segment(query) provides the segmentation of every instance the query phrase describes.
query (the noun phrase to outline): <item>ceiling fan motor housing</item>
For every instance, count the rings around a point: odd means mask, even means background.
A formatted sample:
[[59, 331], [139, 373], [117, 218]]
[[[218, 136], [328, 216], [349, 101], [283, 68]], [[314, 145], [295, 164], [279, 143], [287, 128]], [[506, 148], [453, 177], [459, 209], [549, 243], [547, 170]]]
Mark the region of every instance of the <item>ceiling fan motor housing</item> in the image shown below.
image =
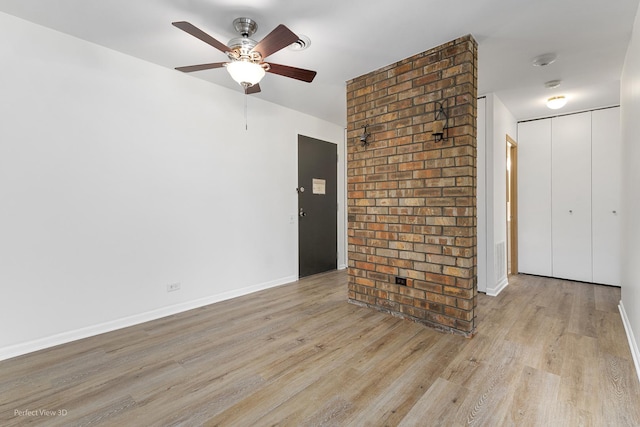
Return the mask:
[[250, 38], [246, 37], [238, 37], [230, 40], [228, 44], [231, 49], [233, 54], [230, 59], [249, 58], [255, 56], [251, 54], [256, 54], [259, 52], [253, 52], [254, 47], [258, 44], [256, 41]]
[[228, 56], [232, 60], [236, 60], [240, 59], [258, 63], [262, 61], [262, 57], [259, 52], [254, 52], [253, 50], [258, 43], [258, 42], [250, 38], [256, 31], [258, 27], [256, 22], [249, 18], [242, 17], [234, 19], [233, 23], [235, 30], [241, 34], [241, 37], [232, 38], [227, 45], [232, 49]]
[[240, 17], [233, 20], [233, 25], [236, 31], [244, 37], [249, 37], [254, 34], [257, 30], [258, 26], [257, 27], [257, 22], [249, 18], [244, 17]]

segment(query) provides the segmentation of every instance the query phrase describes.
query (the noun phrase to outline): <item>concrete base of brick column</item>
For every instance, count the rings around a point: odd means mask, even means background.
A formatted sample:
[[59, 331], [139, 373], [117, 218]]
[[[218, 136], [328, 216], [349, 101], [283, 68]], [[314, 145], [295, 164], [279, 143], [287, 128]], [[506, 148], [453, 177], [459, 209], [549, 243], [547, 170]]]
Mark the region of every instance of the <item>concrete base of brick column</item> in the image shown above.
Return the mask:
[[401, 318], [418, 323], [419, 323], [443, 333], [458, 335], [468, 338], [474, 338], [476, 331], [469, 332], [465, 332], [459, 329], [444, 326], [440, 321], [430, 321], [426, 319], [412, 316], [408, 314], [384, 308], [378, 305], [373, 305], [352, 299], [348, 299], [348, 302], [361, 307], [373, 309], [385, 313], [387, 313], [395, 317]]

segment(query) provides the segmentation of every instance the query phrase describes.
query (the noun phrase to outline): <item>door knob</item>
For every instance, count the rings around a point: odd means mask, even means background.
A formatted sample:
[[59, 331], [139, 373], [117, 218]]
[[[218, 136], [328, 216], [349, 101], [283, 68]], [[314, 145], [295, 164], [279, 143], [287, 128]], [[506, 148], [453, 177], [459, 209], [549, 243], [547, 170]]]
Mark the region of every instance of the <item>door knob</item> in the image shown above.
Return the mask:
[[302, 209], [304, 208], [300, 208], [299, 215], [300, 217], [304, 217], [308, 214]]

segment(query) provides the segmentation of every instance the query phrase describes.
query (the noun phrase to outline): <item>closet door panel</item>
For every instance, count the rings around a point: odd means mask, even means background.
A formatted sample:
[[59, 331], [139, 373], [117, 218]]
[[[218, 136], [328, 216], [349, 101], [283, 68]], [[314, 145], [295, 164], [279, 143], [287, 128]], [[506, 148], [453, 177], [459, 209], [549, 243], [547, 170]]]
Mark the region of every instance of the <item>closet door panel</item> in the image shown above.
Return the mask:
[[620, 259], [621, 253], [620, 242], [621, 234], [619, 213], [621, 198], [620, 190], [622, 183], [620, 166], [621, 162], [620, 108], [592, 111], [592, 209], [593, 223], [592, 227], [593, 251], [593, 282], [612, 285], [620, 285]]
[[591, 282], [592, 278], [591, 205], [591, 112], [576, 114], [552, 118], [552, 241], [553, 263], [552, 268], [554, 277]]
[[518, 264], [519, 272], [547, 276], [552, 276], [551, 235], [551, 119], [544, 119], [518, 123]]

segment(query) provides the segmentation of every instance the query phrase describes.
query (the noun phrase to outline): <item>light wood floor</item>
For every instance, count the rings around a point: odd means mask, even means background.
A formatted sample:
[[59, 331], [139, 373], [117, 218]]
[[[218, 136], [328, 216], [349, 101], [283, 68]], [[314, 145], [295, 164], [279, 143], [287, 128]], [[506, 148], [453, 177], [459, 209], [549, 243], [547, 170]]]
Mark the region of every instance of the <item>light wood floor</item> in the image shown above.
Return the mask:
[[44, 425], [53, 426], [98, 425], [131, 426], [205, 425], [250, 426], [290, 425], [295, 426], [636, 426], [640, 425], [640, 388], [618, 311], [619, 289], [529, 276], [511, 277], [511, 285], [498, 297], [479, 296], [478, 334], [472, 339], [442, 334], [411, 322], [346, 303], [346, 272], [333, 272], [148, 323], [0, 362], [0, 426]]

